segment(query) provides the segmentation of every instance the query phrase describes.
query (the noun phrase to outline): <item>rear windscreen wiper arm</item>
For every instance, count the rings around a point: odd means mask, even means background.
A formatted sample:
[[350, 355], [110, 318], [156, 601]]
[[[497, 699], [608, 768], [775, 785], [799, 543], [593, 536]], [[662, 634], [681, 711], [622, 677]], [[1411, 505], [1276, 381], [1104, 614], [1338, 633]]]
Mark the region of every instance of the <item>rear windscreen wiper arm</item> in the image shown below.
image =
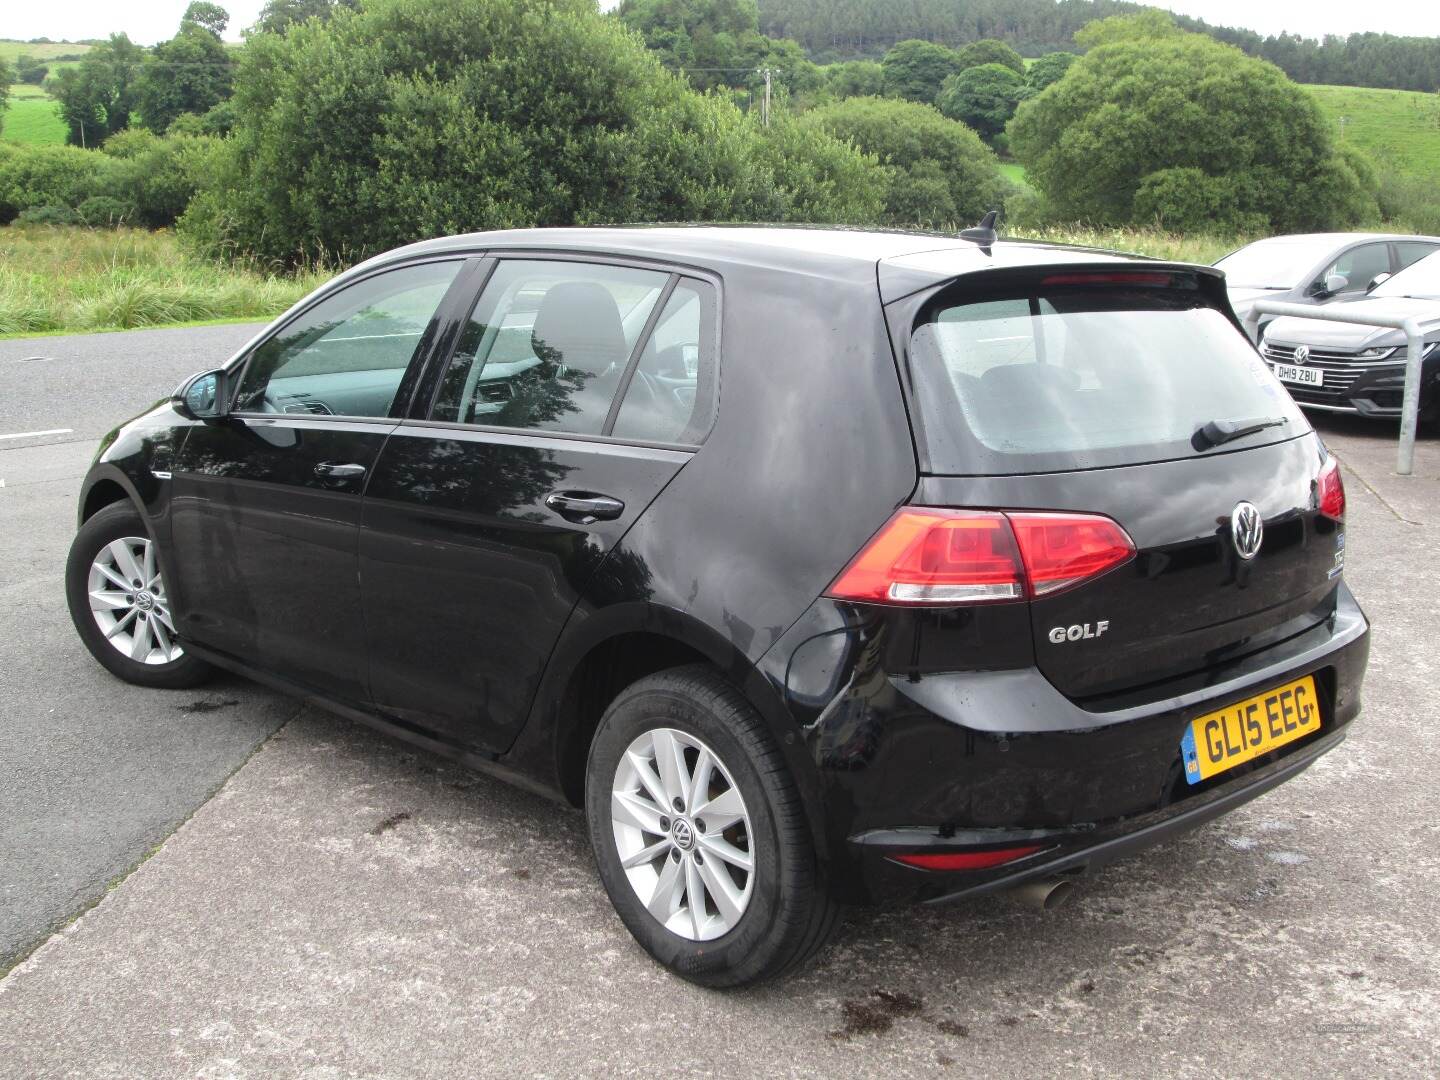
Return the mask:
[[1198, 429], [1193, 439], [1197, 449], [1222, 445], [1227, 442], [1268, 428], [1282, 425], [1288, 423], [1288, 417], [1263, 417], [1250, 419], [1230, 420], [1211, 420]]

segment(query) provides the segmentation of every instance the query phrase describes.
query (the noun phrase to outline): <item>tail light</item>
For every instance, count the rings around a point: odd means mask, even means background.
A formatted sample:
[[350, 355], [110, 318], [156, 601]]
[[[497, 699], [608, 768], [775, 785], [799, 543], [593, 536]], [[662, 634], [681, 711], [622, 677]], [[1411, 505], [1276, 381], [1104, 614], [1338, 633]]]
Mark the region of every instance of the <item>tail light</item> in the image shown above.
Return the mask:
[[1317, 507], [1320, 514], [1337, 521], [1343, 521], [1346, 505], [1344, 487], [1338, 461], [1331, 456], [1322, 468], [1317, 479]]
[[979, 851], [931, 853], [927, 852], [896, 854], [890, 856], [894, 861], [920, 869], [935, 871], [977, 870], [990, 868], [1019, 860], [1041, 850], [1042, 845], [1029, 845], [1025, 846]]
[[833, 583], [826, 595], [836, 599], [895, 605], [956, 605], [1002, 602], [1052, 595], [1123, 564], [1135, 555], [1135, 547], [1122, 528], [1110, 518], [1092, 514], [979, 511], [907, 507], [897, 511]]

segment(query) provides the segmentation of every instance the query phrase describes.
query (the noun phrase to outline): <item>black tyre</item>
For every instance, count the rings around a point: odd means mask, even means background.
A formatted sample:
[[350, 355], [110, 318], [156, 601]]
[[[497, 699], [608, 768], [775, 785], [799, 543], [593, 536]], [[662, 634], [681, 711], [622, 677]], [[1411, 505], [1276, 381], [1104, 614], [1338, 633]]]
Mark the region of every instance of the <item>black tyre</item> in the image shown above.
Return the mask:
[[788, 769], [763, 720], [735, 689], [708, 666], [675, 668], [637, 681], [619, 695], [601, 719], [591, 746], [586, 775], [587, 820], [600, 877], [620, 917], [636, 939], [657, 961], [688, 981], [711, 987], [735, 987], [774, 978], [797, 968], [825, 943], [837, 920], [838, 908], [824, 888], [799, 796]]
[[213, 674], [211, 665], [186, 653], [176, 634], [155, 546], [140, 514], [126, 501], [105, 507], [85, 522], [72, 543], [66, 567], [66, 597], [72, 620], [84, 644], [97, 661], [119, 678], [138, 685], [163, 688], [181, 688], [197, 685]]

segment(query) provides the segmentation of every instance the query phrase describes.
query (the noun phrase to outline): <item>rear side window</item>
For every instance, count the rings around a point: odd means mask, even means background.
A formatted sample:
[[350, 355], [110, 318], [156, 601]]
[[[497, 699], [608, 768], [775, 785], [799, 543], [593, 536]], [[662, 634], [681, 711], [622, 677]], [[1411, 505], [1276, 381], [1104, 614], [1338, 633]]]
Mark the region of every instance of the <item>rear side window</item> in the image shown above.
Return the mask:
[[667, 273], [626, 267], [558, 261], [501, 261], [485, 287], [442, 380], [432, 416], [434, 420], [600, 435], [625, 373], [629, 358], [668, 282]]
[[1287, 439], [1309, 430], [1297, 407], [1242, 334], [1197, 288], [1059, 284], [980, 299], [950, 290], [928, 303], [912, 333], [910, 355], [923, 436], [932, 472], [958, 474], [1007, 474], [1066, 470], [1166, 460], [1214, 451], [1196, 435], [1208, 421], [1273, 419], [1281, 422], [1225, 446], [1227, 450]]
[[1399, 261], [1399, 269], [1403, 269], [1436, 251], [1437, 245], [1429, 243], [1406, 241], [1395, 243]]

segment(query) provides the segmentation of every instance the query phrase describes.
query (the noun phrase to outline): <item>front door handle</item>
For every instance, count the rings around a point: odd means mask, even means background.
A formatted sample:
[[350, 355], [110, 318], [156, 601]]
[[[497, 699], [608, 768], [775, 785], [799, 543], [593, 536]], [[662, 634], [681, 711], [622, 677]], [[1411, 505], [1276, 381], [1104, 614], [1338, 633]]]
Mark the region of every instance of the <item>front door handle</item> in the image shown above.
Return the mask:
[[315, 475], [324, 479], [345, 481], [362, 479], [367, 471], [366, 466], [356, 463], [340, 463], [324, 462], [315, 465], [314, 470]]
[[624, 504], [619, 500], [608, 496], [585, 492], [554, 492], [545, 499], [547, 506], [566, 519], [579, 524], [590, 524], [596, 521], [617, 519], [624, 511]]

